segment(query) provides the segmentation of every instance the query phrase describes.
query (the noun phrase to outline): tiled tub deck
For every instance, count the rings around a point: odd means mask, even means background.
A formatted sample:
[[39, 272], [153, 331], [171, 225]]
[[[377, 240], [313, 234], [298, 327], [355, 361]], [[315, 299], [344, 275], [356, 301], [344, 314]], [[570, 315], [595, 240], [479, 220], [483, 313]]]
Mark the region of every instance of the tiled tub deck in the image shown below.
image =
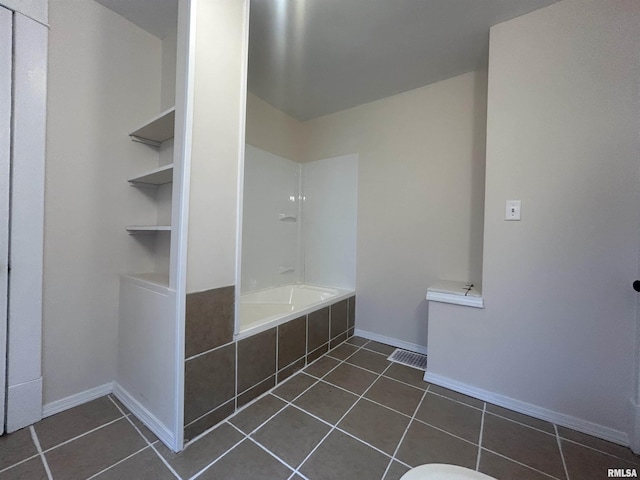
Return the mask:
[[355, 296], [324, 306], [313, 312], [238, 341], [233, 340], [234, 320], [233, 311], [234, 287], [226, 287], [187, 295], [186, 326], [185, 399], [185, 442], [189, 441], [229, 416], [241, 407], [270, 389], [353, 335], [355, 315]]

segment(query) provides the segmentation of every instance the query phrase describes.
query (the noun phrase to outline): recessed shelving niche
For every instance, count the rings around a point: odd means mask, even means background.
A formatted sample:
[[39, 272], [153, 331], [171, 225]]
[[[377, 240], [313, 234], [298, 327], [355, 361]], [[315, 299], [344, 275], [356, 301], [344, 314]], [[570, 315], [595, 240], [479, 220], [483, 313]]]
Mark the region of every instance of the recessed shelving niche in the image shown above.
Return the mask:
[[161, 113], [131, 133], [129, 134], [132, 140], [138, 142], [157, 147], [163, 142], [174, 137], [175, 106]]
[[167, 225], [134, 225], [132, 226], [127, 226], [126, 228], [127, 232], [131, 235], [153, 235], [159, 232], [171, 232], [171, 226]]
[[146, 172], [134, 177], [128, 179], [128, 182], [134, 186], [157, 186], [173, 182], [173, 164], [169, 164]]

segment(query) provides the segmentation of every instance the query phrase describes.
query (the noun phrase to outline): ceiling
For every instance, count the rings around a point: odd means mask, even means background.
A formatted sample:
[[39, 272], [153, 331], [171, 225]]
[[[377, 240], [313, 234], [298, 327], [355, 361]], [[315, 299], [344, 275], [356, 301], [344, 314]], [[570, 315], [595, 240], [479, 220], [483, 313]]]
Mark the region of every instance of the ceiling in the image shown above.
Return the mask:
[[[248, 89], [253, 93], [275, 107], [300, 120], [306, 120], [338, 111], [432, 83], [477, 69], [486, 68], [488, 55], [489, 27], [553, 3], [558, 0], [251, 0]], [[161, 38], [176, 21], [177, 0], [96, 0]]]

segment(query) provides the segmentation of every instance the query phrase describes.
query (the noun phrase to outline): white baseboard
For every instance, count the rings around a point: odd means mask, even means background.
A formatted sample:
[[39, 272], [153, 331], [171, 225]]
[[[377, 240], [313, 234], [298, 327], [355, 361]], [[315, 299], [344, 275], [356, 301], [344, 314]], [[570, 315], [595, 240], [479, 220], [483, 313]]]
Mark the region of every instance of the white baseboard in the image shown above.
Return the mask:
[[113, 392], [113, 381], [99, 386], [43, 405], [42, 410], [42, 417], [45, 418], [88, 402], [109, 394]]
[[125, 406], [171, 450], [177, 452], [183, 449], [183, 445], [176, 445], [176, 435], [170, 430], [160, 421], [145, 407], [117, 382], [114, 382], [114, 387], [113, 392], [116, 398]]
[[627, 433], [564, 414], [547, 409], [502, 395], [459, 382], [449, 378], [427, 372], [424, 377], [425, 381], [465, 394], [496, 405], [511, 410], [594, 436], [609, 441], [625, 446], [629, 446], [629, 437]]
[[635, 404], [634, 398], [630, 399], [631, 409], [630, 417], [631, 419], [631, 426], [629, 436], [629, 446], [635, 454], [640, 454], [640, 405]]
[[9, 385], [7, 389], [6, 432], [10, 433], [32, 424], [42, 419], [42, 377], [33, 380], [15, 385]]
[[390, 337], [385, 336], [362, 330], [356, 328], [353, 335], [359, 336], [364, 338], [393, 346], [399, 348], [427, 355], [427, 347], [422, 345], [415, 344]]

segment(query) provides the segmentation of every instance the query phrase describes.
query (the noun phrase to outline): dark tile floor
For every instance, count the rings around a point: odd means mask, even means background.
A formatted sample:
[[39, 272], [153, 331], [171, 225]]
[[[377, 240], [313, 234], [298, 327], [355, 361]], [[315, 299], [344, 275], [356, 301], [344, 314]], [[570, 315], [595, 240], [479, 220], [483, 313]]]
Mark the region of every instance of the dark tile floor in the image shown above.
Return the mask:
[[400, 478], [410, 467], [432, 462], [456, 464], [478, 470], [501, 480], [585, 480], [606, 478], [608, 468], [640, 468], [640, 459], [626, 448], [480, 401], [422, 381], [422, 372], [386, 361], [392, 347], [355, 337], [330, 352], [177, 454], [171, 452], [115, 399], [108, 396], [48, 418], [31, 427], [0, 438], [0, 479], [192, 479], [360, 479], [393, 480]]

